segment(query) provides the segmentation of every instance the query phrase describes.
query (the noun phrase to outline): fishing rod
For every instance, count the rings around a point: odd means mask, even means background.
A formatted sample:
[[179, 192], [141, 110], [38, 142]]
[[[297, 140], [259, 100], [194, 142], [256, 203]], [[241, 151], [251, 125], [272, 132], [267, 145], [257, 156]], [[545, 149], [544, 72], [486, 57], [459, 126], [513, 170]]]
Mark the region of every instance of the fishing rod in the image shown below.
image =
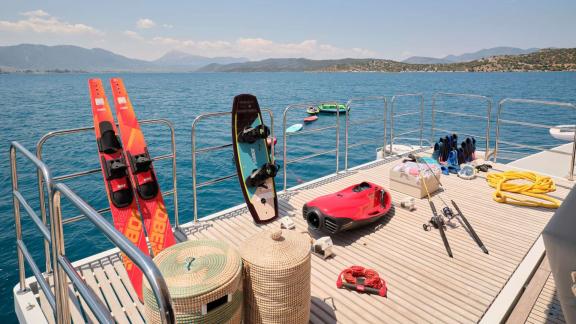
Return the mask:
[[[454, 200], [450, 200], [453, 206], [457, 213], [458, 214], [454, 214], [452, 210], [444, 200], [439, 196], [440, 199], [445, 206], [442, 210], [442, 214], [448, 219], [449, 223], [453, 218], [458, 217], [463, 221], [464, 225], [476, 243], [485, 254], [489, 254], [489, 252], [472, 226], [468, 220], [464, 215]], [[407, 156], [417, 162], [419, 168], [418, 160], [422, 161], [426, 165], [427, 169], [431, 172], [435, 179], [437, 181], [443, 192], [447, 191], [439, 179], [425, 159], [420, 158], [413, 154]], [[430, 201], [430, 196], [427, 189], [426, 183], [424, 181], [425, 188], [428, 195], [429, 203]], [[424, 229], [429, 231], [430, 225], [424, 224]], [[431, 220], [430, 223], [436, 228], [438, 227]], [[433, 214], [437, 214], [435, 208], [433, 208]], [[451, 252], [447, 253], [451, 256]], [[440, 231], [443, 232], [443, 229]]]
[[449, 257], [453, 258], [452, 251], [447, 238], [446, 234], [444, 230], [445, 223], [443, 218], [438, 214], [434, 204], [432, 200], [431, 201], [431, 196], [426, 183], [422, 175], [422, 170], [420, 167], [419, 163], [416, 163], [418, 168], [418, 173], [420, 180], [424, 185], [425, 190], [428, 201], [433, 215], [428, 223], [423, 225], [424, 230], [428, 231], [433, 227], [438, 229], [442, 240], [446, 250]]

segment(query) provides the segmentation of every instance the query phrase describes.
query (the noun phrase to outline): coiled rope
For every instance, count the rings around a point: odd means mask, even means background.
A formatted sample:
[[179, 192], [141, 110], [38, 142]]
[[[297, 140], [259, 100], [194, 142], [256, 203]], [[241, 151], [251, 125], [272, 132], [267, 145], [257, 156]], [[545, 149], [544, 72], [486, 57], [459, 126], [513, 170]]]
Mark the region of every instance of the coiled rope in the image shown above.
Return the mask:
[[[555, 209], [559, 207], [562, 202], [545, 194], [556, 190], [555, 182], [550, 177], [531, 172], [511, 171], [506, 171], [501, 173], [492, 172], [487, 175], [487, 183], [496, 190], [493, 194], [493, 199], [500, 203], [506, 203], [516, 205], [534, 207], [541, 207]], [[521, 199], [515, 196], [504, 193], [508, 192], [531, 197], [539, 199], [544, 201], [538, 201], [527, 199]], [[509, 183], [515, 180], [524, 180], [529, 183]]]
[[365, 291], [364, 287], [368, 287], [377, 290], [379, 295], [385, 297], [387, 292], [386, 282], [382, 279], [376, 271], [372, 269], [367, 269], [361, 266], [353, 266], [343, 270], [338, 277], [336, 284], [338, 288], [342, 288], [343, 284], [343, 280], [349, 284], [356, 285], [356, 291]]

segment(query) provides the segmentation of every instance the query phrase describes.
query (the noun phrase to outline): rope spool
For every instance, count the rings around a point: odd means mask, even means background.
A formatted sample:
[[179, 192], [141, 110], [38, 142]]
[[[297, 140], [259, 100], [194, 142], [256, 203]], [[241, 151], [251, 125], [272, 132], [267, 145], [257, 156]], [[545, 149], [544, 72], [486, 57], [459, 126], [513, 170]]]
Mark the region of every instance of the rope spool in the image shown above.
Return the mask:
[[[192, 240], [175, 245], [164, 250], [155, 257], [154, 261], [164, 277], [173, 302], [176, 320], [179, 323], [240, 323], [242, 318], [242, 263], [240, 257], [236, 251], [224, 242], [208, 240]], [[160, 323], [158, 305], [148, 282], [145, 279], [143, 292], [144, 298], [144, 312], [148, 323]]]
[[259, 233], [245, 241], [240, 247], [240, 251], [244, 264], [244, 323], [308, 323], [310, 314], [311, 291], [310, 280], [311, 273], [310, 244], [310, 238], [302, 233], [286, 230], [282, 231], [268, 230]]
[[[500, 203], [505, 203], [522, 206], [537, 207], [541, 207], [555, 209], [559, 207], [562, 202], [545, 194], [555, 191], [556, 187], [554, 182], [549, 176], [543, 176], [533, 172], [506, 171], [501, 173], [492, 172], [487, 175], [487, 181], [490, 186], [496, 189], [493, 195], [493, 199]], [[527, 199], [521, 199], [515, 196], [503, 192], [508, 192], [539, 199], [542, 201], [538, 201]], [[529, 182], [519, 183], [509, 183], [515, 180], [524, 180]]]

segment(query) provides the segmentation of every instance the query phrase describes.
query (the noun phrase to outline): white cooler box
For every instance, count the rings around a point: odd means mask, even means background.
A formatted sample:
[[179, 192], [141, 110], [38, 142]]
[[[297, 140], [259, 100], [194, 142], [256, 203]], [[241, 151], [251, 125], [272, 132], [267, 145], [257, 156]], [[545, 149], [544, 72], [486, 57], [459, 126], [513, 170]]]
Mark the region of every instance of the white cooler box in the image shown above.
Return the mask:
[[421, 198], [426, 197], [426, 190], [420, 178], [419, 173], [420, 172], [430, 194], [433, 193], [439, 189], [439, 181], [434, 177], [434, 173], [439, 180], [442, 174], [439, 164], [434, 161], [427, 161], [428, 165], [424, 163], [406, 162], [401, 162], [394, 166], [390, 170], [390, 189], [396, 191], [409, 195], [416, 198]]

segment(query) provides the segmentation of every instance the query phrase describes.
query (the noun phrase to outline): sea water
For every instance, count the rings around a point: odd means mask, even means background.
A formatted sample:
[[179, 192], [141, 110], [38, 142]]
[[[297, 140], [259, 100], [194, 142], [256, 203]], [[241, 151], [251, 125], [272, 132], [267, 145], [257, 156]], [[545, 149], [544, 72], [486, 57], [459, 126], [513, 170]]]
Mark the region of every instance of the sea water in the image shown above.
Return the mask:
[[[52, 131], [93, 125], [87, 80], [96, 77], [103, 79], [110, 99], [109, 78], [117, 76], [123, 78], [137, 115], [140, 120], [161, 118], [170, 120], [176, 128], [178, 196], [180, 223], [193, 220], [191, 154], [191, 125], [196, 117], [207, 112], [230, 111], [233, 97], [241, 92], [257, 95], [261, 107], [273, 110], [275, 134], [278, 138], [276, 149], [277, 162], [281, 165], [284, 153], [282, 137], [283, 111], [290, 104], [324, 101], [344, 103], [352, 98], [383, 96], [388, 98], [386, 121], [389, 128], [391, 110], [396, 114], [419, 112], [420, 96], [391, 97], [400, 94], [422, 94], [424, 111], [423, 138], [431, 141], [431, 122], [432, 94], [439, 92], [464, 93], [483, 95], [492, 98], [492, 131], [489, 135], [493, 139], [499, 100], [503, 98], [525, 98], [576, 103], [576, 73], [283, 73], [91, 74], [0, 75], [0, 215], [2, 223], [0, 237], [0, 320], [7, 323], [17, 321], [13, 309], [12, 290], [18, 278], [9, 160], [10, 141], [18, 141], [33, 152], [41, 136]], [[384, 144], [384, 103], [381, 98], [353, 101], [350, 115], [348, 167], [374, 160], [376, 149]], [[49, 139], [43, 150], [43, 157], [55, 176], [99, 167], [97, 148], [92, 131]], [[486, 101], [438, 97], [435, 117], [435, 127], [477, 136], [479, 149], [485, 149], [486, 119], [449, 116], [445, 112], [457, 112], [486, 117], [488, 106]], [[88, 220], [64, 225], [66, 253], [71, 260], [76, 260], [113, 247]], [[503, 106], [502, 119], [551, 125], [576, 123], [576, 113], [562, 108], [514, 104]], [[243, 202], [237, 178], [198, 190], [198, 215], [202, 217]], [[286, 170], [281, 169], [276, 183], [278, 191], [282, 189], [284, 170], [290, 186], [332, 173], [337, 169], [335, 152], [289, 165]], [[286, 152], [288, 160], [336, 149], [336, 128], [330, 128], [321, 132], [289, 137]], [[236, 173], [231, 149], [198, 155], [198, 182]], [[230, 116], [203, 120], [198, 126], [196, 140], [198, 148], [229, 143], [231, 139]], [[502, 140], [549, 147], [563, 143], [550, 137], [546, 129], [526, 129], [517, 125], [502, 124], [501, 128]], [[108, 206], [100, 173], [65, 182], [96, 209]], [[32, 164], [20, 158], [18, 162], [20, 190], [39, 214], [36, 174]], [[143, 129], [151, 154], [157, 156], [170, 153], [170, 134], [164, 126], [144, 125]], [[400, 144], [420, 144], [419, 113], [393, 119], [395, 135], [417, 130], [394, 141]], [[40, 267], [45, 268], [41, 236], [22, 209], [23, 239]], [[318, 121], [304, 126], [304, 130], [340, 125], [338, 169], [345, 168], [345, 116], [321, 115]], [[167, 190], [172, 188], [172, 171], [170, 161], [156, 161], [155, 166], [162, 189]], [[507, 161], [527, 155], [534, 151], [503, 146], [501, 157]], [[289, 111], [286, 122], [287, 126], [303, 122], [306, 104]], [[78, 212], [64, 202], [64, 217], [76, 216]], [[173, 222], [173, 199], [167, 196], [166, 201]], [[447, 134], [436, 131], [434, 137]], [[111, 222], [110, 214], [104, 216]], [[26, 276], [32, 275], [28, 268]]]

